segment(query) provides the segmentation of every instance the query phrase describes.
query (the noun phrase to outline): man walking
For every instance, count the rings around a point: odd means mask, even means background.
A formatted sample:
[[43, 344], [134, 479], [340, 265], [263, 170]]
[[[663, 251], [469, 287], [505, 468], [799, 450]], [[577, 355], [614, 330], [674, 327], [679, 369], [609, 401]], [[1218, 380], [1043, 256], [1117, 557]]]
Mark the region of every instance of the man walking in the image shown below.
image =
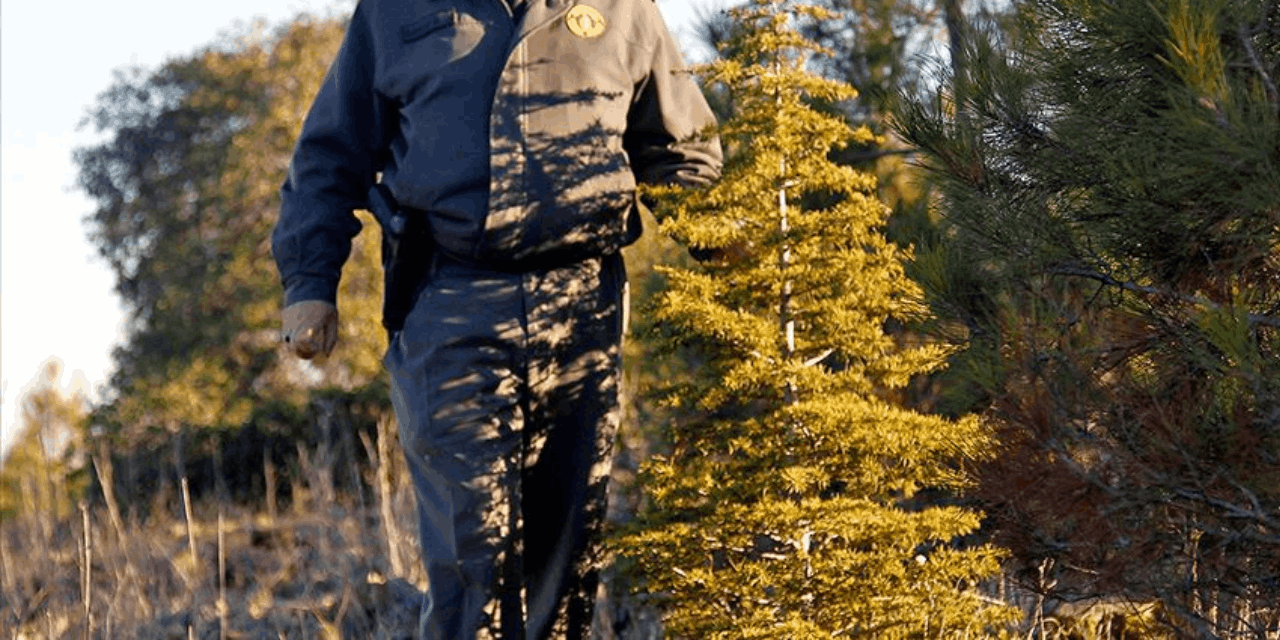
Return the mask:
[[362, 0], [354, 11], [344, 42], [304, 124], [285, 184], [273, 248], [285, 289], [282, 336], [300, 358], [330, 352], [337, 338], [336, 293], [340, 271], [360, 226], [352, 212], [359, 207], [374, 210], [383, 226], [389, 298], [383, 315], [391, 341], [384, 361], [391, 375], [392, 398], [417, 499], [421, 545], [430, 586], [419, 621], [422, 638], [586, 638], [595, 595], [606, 484], [618, 414], [619, 354], [627, 302], [625, 272], [619, 251], [641, 235], [635, 182], [705, 185], [719, 177], [722, 153], [715, 140], [690, 141], [715, 118], [689, 75], [653, 0]]

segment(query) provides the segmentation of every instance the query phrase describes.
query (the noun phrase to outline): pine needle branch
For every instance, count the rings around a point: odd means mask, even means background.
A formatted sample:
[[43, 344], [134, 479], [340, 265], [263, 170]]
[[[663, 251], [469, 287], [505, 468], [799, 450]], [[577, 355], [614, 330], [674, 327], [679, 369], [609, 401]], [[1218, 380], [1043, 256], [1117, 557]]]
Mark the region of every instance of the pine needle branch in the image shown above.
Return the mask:
[[1237, 25], [1237, 34], [1251, 66], [1261, 79], [1265, 87], [1268, 100], [1274, 109], [1280, 116], [1280, 93], [1266, 68], [1261, 61], [1253, 45], [1250, 35], [1242, 22]]
[[[1218, 312], [1223, 309], [1222, 305], [1201, 296], [1194, 296], [1176, 293], [1165, 289], [1119, 280], [1111, 276], [1096, 271], [1075, 267], [1055, 267], [1048, 270], [1048, 274], [1087, 278], [1095, 281], [1127, 291], [1163, 298], [1181, 301], [1185, 303], [1204, 307]], [[1247, 319], [1250, 325], [1262, 325], [1280, 329], [1280, 318], [1259, 314], [1248, 314]]]

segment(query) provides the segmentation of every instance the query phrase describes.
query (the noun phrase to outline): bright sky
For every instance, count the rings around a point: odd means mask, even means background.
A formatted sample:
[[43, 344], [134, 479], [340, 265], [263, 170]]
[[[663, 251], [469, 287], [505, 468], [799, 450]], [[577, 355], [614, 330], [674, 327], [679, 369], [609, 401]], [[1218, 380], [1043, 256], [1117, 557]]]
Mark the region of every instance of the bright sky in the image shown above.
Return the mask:
[[[82, 219], [92, 211], [92, 203], [76, 188], [72, 149], [94, 141], [93, 132], [76, 127], [98, 94], [111, 86], [113, 70], [138, 65], [151, 69], [166, 59], [186, 54], [213, 42], [237, 24], [263, 18], [272, 26], [304, 12], [341, 15], [354, 6], [353, 0], [219, 0], [215, 2], [140, 0], [44, 2], [0, 0], [0, 325], [0, 441], [6, 446], [17, 428], [16, 402], [46, 360], [55, 355], [64, 362], [62, 386], [87, 388], [93, 398], [112, 370], [111, 351], [120, 336], [122, 312], [113, 290], [114, 278], [88, 242]], [[687, 44], [696, 7], [724, 7], [728, 0], [658, 0], [671, 29]], [[690, 58], [702, 58], [706, 53], [685, 45]]]

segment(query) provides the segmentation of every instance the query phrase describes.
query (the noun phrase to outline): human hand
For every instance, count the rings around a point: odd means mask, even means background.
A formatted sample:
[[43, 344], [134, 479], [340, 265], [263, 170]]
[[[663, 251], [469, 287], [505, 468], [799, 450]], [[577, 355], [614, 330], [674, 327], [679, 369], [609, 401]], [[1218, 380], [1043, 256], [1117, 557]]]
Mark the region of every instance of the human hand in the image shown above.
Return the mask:
[[282, 313], [282, 338], [289, 350], [299, 358], [309, 359], [319, 354], [328, 355], [335, 346], [338, 336], [338, 313], [335, 306], [327, 302], [319, 300], [308, 300], [295, 303], [285, 308]]

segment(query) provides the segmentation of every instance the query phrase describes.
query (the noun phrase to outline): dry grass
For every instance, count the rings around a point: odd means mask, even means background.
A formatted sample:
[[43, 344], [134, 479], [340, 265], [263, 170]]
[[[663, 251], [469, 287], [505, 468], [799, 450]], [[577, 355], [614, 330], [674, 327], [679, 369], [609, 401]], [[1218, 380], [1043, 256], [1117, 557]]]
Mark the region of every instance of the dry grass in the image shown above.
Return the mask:
[[[0, 522], [0, 640], [37, 639], [123, 638], [144, 640], [235, 639], [411, 639], [425, 584], [417, 543], [414, 499], [389, 420], [378, 424], [379, 438], [360, 437], [368, 465], [354, 472], [327, 448], [300, 449], [292, 472], [277, 479], [269, 462], [265, 471], [268, 487], [282, 482], [292, 494], [285, 510], [268, 498], [260, 510], [211, 497], [191, 503], [185, 491], [159, 491], [147, 520], [122, 515], [109, 490], [98, 504], [58, 518], [34, 510]], [[1103, 640], [1113, 638], [1164, 640], [1182, 635], [1161, 620], [1155, 605], [1107, 602], [1080, 608], [1046, 607], [1045, 598], [1012, 583], [1006, 575], [983, 590], [996, 600], [1016, 605], [1028, 615], [1014, 638]], [[663, 629], [657, 611], [613, 591], [598, 609], [593, 639], [659, 640]], [[624, 520], [636, 496], [617, 490], [631, 484], [638, 447], [624, 438], [615, 470], [610, 518]]]
[[[278, 518], [212, 502], [192, 505], [190, 520], [169, 516], [125, 523], [122, 536], [114, 532], [105, 508], [86, 510], [82, 516], [55, 523], [51, 536], [45, 536], [37, 517], [24, 516], [0, 523], [4, 561], [0, 565], [0, 638], [84, 638], [135, 638], [410, 638], [423, 582], [414, 536], [399, 534], [390, 546], [376, 508], [337, 500], [319, 473], [309, 479], [317, 484], [295, 488], [294, 509]], [[414, 532], [412, 495], [402, 485], [382, 512], [396, 514], [396, 532]], [[386, 552], [392, 546], [399, 551], [402, 576], [392, 571]]]
[[[418, 548], [414, 498], [398, 445], [393, 420], [382, 418], [374, 434], [359, 433], [364, 456], [355, 470], [353, 450], [343, 452], [323, 443], [310, 450], [300, 445], [287, 473], [280, 473], [265, 454], [263, 508], [234, 504], [215, 495], [191, 501], [185, 477], [171, 489], [160, 487], [154, 495], [130, 498], [152, 501], [148, 519], [123, 513], [111, 489], [113, 470], [104, 448], [93, 459], [101, 493], [98, 503], [57, 519], [29, 504], [24, 514], [0, 522], [0, 640], [37, 639], [123, 638], [144, 640], [235, 639], [411, 639], [426, 583]], [[662, 634], [657, 613], [616, 595], [599, 606], [595, 639], [657, 640]], [[282, 509], [275, 499], [277, 483], [290, 498]]]

